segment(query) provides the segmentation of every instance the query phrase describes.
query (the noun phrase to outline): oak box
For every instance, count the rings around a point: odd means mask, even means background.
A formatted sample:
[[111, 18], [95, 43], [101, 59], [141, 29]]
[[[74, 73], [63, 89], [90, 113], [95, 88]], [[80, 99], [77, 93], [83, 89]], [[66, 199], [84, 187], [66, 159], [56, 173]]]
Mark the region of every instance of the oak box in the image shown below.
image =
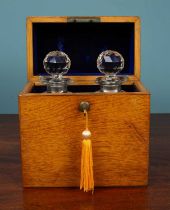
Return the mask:
[[[27, 17], [27, 64], [28, 82], [22, 91], [19, 95], [19, 107], [21, 148], [23, 183], [24, 187], [56, 187], [79, 186], [80, 175], [81, 143], [82, 139], [81, 134], [84, 128], [84, 117], [78, 108], [81, 101], [88, 101], [91, 105], [89, 113], [89, 126], [92, 133], [93, 156], [94, 162], [94, 174], [95, 186], [138, 186], [147, 185], [148, 181], [149, 139], [150, 113], [150, 94], [145, 88], [140, 80], [140, 19], [137, 17]], [[121, 74], [128, 76], [128, 81], [121, 86], [124, 92], [114, 93], [107, 93], [96, 92], [99, 88], [94, 79], [101, 75], [96, 66], [96, 60], [99, 53], [107, 49], [117, 50], [123, 54], [125, 61], [125, 68]], [[45, 75], [43, 64], [43, 60], [46, 54], [53, 50], [62, 50], [68, 54], [71, 59], [72, 65], [67, 77], [72, 79], [73, 83], [69, 85], [67, 93], [57, 94], [46, 93], [46, 87], [39, 81], [39, 76]]]

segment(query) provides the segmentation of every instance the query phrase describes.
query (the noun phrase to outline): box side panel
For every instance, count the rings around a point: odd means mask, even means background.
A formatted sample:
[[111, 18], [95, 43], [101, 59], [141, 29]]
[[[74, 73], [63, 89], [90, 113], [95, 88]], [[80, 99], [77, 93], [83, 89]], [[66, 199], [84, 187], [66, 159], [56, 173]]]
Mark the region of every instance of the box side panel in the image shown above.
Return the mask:
[[80, 101], [86, 101], [90, 102], [91, 106], [89, 113], [89, 128], [92, 134], [95, 186], [125, 186], [146, 185], [148, 178], [148, 157], [149, 135], [149, 95], [125, 95], [117, 94], [109, 95], [72, 95], [68, 96], [44, 95], [24, 96], [20, 97], [20, 117], [21, 139], [21, 147], [23, 175], [24, 186], [43, 186], [54, 187], [79, 186], [80, 174], [81, 144], [82, 140], [81, 133], [84, 129], [84, 118], [83, 113], [79, 112], [78, 108]]

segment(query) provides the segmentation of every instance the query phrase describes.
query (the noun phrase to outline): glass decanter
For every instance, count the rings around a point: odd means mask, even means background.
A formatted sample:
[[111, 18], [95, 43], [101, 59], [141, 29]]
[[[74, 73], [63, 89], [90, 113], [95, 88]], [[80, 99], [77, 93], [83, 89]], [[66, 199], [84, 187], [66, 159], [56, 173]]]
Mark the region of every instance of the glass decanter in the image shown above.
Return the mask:
[[67, 54], [61, 51], [50, 51], [45, 57], [43, 63], [45, 71], [51, 76], [43, 77], [40, 78], [41, 82], [47, 85], [47, 92], [52, 93], [63, 93], [67, 92], [67, 87], [69, 80], [68, 78], [63, 78], [63, 75], [67, 73], [70, 68], [71, 64], [71, 62]]
[[107, 51], [104, 51], [98, 56], [97, 61], [97, 67], [101, 73], [105, 74], [105, 77], [101, 77], [97, 78], [97, 82], [100, 86], [100, 92], [109, 92], [116, 93], [121, 91], [121, 85], [126, 79], [126, 77], [118, 76], [116, 75], [119, 73], [123, 70], [124, 66], [124, 59], [122, 55], [119, 52], [110, 50], [105, 50]]

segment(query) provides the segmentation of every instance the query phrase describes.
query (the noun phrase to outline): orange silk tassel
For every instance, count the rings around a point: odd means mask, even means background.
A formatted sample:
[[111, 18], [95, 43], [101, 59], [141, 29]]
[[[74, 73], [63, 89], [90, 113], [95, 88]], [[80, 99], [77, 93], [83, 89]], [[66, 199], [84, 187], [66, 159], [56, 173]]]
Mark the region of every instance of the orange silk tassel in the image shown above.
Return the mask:
[[92, 191], [92, 194], [94, 190], [94, 186], [93, 169], [93, 165], [92, 148], [92, 144], [90, 139], [91, 135], [91, 133], [88, 128], [88, 114], [86, 110], [84, 112], [86, 119], [86, 128], [82, 133], [83, 138], [84, 138], [82, 142], [82, 147], [81, 164], [81, 174], [80, 185], [80, 189], [83, 189], [84, 187], [84, 192]]

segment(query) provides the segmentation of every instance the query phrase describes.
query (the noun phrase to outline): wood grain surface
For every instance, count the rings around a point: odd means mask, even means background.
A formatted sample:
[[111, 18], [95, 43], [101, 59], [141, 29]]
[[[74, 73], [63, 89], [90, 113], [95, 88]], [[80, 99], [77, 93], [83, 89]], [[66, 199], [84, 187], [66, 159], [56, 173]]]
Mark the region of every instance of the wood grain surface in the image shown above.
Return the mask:
[[84, 129], [84, 124], [85, 120], [83, 115], [78, 109], [80, 101], [87, 101], [91, 104], [91, 108], [89, 112], [89, 126], [92, 133], [93, 154], [94, 162], [94, 174], [95, 186], [117, 186], [140, 185], [146, 185], [148, 181], [148, 166], [149, 144], [150, 100], [150, 96], [146, 94], [133, 95], [129, 93], [125, 95], [117, 94], [105, 94], [93, 95], [89, 94], [83, 95], [82, 94], [76, 95], [30, 95], [24, 94], [19, 97], [20, 111], [21, 145], [22, 165], [24, 186], [64, 187], [73, 186], [79, 186], [80, 174], [81, 144], [82, 140], [81, 133]]
[[170, 135], [170, 114], [165, 114], [157, 115], [151, 115], [151, 143], [149, 187], [120, 187], [96, 188], [95, 192], [92, 196], [91, 193], [84, 193], [77, 188], [32, 188], [22, 189], [21, 178], [21, 165], [19, 144], [18, 115], [0, 115], [0, 209], [3, 210], [73, 210], [140, 210], [170, 210], [170, 140]]

